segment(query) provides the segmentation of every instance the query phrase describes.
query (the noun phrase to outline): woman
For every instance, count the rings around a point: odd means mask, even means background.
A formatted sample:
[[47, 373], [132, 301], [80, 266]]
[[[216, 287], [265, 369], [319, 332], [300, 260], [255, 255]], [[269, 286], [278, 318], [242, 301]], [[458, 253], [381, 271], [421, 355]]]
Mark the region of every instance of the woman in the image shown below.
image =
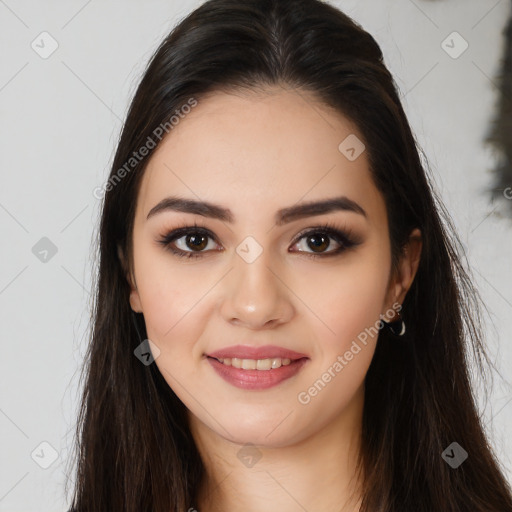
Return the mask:
[[474, 349], [482, 372], [484, 351], [479, 330], [477, 297], [461, 264], [456, 237], [428, 181], [393, 80], [372, 37], [340, 11], [318, 0], [209, 0], [182, 21], [162, 43], [151, 60], [130, 107], [109, 178], [101, 192], [105, 194], [100, 235], [100, 265], [85, 386], [78, 432], [78, 467], [72, 511], [160, 511], [305, 510], [379, 512], [512, 511], [512, 494], [483, 432], [469, 379], [467, 342]]

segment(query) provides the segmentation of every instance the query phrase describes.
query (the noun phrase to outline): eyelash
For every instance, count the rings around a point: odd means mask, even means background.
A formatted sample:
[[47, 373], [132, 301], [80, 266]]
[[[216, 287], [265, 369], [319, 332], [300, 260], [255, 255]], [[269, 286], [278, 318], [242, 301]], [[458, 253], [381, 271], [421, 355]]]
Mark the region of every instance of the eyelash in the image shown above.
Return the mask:
[[[302, 251], [298, 252], [312, 258], [325, 258], [335, 256], [347, 250], [360, 244], [361, 242], [352, 236], [351, 230], [341, 231], [332, 224], [328, 223], [324, 224], [309, 228], [305, 231], [300, 233], [294, 240], [293, 245], [297, 244], [302, 239], [314, 234], [323, 234], [335, 240], [341, 246], [337, 249], [324, 253], [313, 253]], [[172, 246], [172, 242], [189, 234], [199, 234], [211, 238], [217, 243], [216, 237], [208, 230], [194, 223], [194, 226], [187, 226], [173, 230], [161, 237], [158, 241], [163, 247], [179, 257], [192, 258], [202, 258], [205, 251], [183, 251]]]

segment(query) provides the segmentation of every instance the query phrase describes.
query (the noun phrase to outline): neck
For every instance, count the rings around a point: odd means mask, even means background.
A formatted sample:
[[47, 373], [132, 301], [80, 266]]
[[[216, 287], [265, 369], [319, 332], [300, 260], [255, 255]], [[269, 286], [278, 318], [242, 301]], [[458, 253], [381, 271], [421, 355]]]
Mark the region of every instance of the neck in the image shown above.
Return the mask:
[[[358, 512], [361, 502], [361, 475], [357, 473], [356, 463], [360, 448], [363, 398], [364, 392], [362, 388], [349, 406], [336, 418], [322, 429], [297, 443], [283, 447], [245, 446], [228, 441], [191, 416], [191, 429], [205, 467], [205, 475], [197, 495], [196, 506], [199, 512], [233, 512], [243, 510], [250, 512], [265, 510], [287, 512], [306, 510], [321, 510], [325, 512]], [[242, 453], [246, 455], [241, 462]]]

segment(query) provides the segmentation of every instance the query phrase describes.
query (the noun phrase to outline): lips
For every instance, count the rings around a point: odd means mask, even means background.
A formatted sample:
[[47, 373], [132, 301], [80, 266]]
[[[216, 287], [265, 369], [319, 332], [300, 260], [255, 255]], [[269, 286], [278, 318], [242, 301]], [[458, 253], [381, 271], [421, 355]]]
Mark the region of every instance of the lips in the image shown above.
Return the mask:
[[233, 386], [247, 390], [263, 390], [273, 387], [294, 376], [299, 372], [309, 359], [307, 355], [276, 346], [269, 345], [260, 347], [238, 345], [223, 349], [207, 354], [207, 360], [218, 375]]

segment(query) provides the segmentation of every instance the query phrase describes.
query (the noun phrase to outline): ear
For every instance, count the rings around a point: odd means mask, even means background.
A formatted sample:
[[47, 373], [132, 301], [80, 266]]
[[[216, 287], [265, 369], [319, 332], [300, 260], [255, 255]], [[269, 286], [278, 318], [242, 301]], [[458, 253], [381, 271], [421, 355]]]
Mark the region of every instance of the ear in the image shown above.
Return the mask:
[[130, 286], [130, 294], [129, 299], [131, 307], [134, 312], [141, 313], [142, 311], [142, 307], [140, 297], [138, 292], [136, 283], [134, 275], [130, 271], [129, 265], [123, 253], [122, 249], [120, 245], [117, 246], [117, 251], [120, 262], [126, 278]]
[[387, 302], [390, 308], [393, 303], [403, 304], [405, 297], [411, 286], [418, 269], [422, 247], [422, 239], [420, 230], [416, 228], [409, 234], [409, 239], [403, 250], [395, 272], [391, 278], [388, 290]]

